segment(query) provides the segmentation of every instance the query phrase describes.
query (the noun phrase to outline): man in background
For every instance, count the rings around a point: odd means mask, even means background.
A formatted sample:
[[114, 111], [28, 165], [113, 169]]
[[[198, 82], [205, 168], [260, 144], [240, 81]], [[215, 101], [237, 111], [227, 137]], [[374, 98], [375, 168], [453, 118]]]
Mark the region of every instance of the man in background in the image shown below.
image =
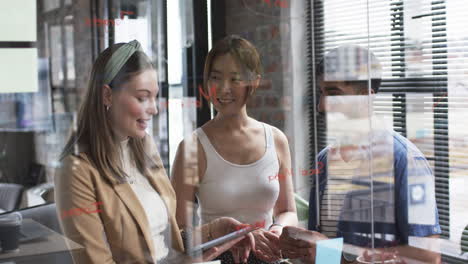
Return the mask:
[[[396, 261], [416, 259], [425, 263], [440, 263], [440, 254], [408, 246], [410, 236], [419, 237], [437, 237], [441, 232], [435, 200], [434, 176], [425, 157], [413, 143], [393, 130], [390, 124], [373, 112], [373, 100], [380, 87], [382, 70], [379, 61], [370, 51], [358, 46], [341, 46], [328, 52], [317, 66], [316, 74], [321, 94], [318, 111], [327, 115], [327, 130], [328, 146], [317, 155], [317, 163], [325, 165], [318, 175], [313, 176], [309, 204], [309, 219], [308, 230], [291, 227], [285, 228], [281, 237], [282, 254], [287, 257], [303, 259], [307, 263], [315, 263], [316, 241], [331, 238], [342, 238], [345, 244], [341, 263], [351, 263], [356, 261], [357, 255], [347, 254], [349, 248], [358, 248], [357, 253], [365, 260], [392, 259]], [[373, 257], [366, 249], [378, 249], [378, 258]]]

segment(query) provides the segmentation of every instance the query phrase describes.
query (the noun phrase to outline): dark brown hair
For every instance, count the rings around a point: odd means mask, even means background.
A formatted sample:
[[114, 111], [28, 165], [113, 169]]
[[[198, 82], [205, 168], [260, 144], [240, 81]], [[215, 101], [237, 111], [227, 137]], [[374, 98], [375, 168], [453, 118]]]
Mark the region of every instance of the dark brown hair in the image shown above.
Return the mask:
[[[204, 87], [205, 91], [209, 91], [207, 85], [212, 66], [215, 59], [219, 56], [230, 54], [240, 65], [244, 71], [244, 78], [251, 80], [255, 79], [257, 75], [262, 75], [262, 67], [259, 54], [254, 45], [247, 40], [237, 35], [229, 35], [218, 41], [210, 51], [206, 57], [204, 69]], [[253, 94], [256, 88], [257, 87], [250, 87], [249, 95]]]
[[[373, 53], [367, 49], [359, 46], [353, 45], [344, 45], [333, 49], [327, 52], [320, 60], [317, 64], [315, 72], [318, 79], [324, 76], [325, 72], [325, 64], [333, 67], [330, 67], [333, 74], [338, 65], [337, 64], [341, 62], [341, 57], [350, 57], [359, 55], [366, 59], [356, 61], [356, 65], [343, 64], [345, 69], [350, 72], [354, 71], [356, 66], [367, 66], [368, 54], [370, 54], [370, 58], [371, 64], [375, 64], [379, 67], [370, 71], [381, 72], [381, 67], [380, 63]], [[353, 86], [354, 90], [362, 93], [366, 93], [368, 88], [368, 80], [342, 80], [345, 84]], [[377, 78], [370, 78], [370, 83], [372, 90], [373, 88], [374, 93], [378, 93], [381, 83], [381, 78], [379, 73]]]
[[[366, 80], [361, 80], [359, 81], [343, 81], [346, 85], [350, 85], [353, 86], [355, 91], [358, 92], [367, 92], [368, 86], [368, 81]], [[317, 64], [316, 69], [316, 78], [318, 79], [324, 76], [324, 61], [322, 58], [321, 61]], [[373, 89], [374, 93], [378, 93], [381, 83], [381, 78], [377, 79], [373, 78], [371, 79], [370, 80], [371, 88]]]

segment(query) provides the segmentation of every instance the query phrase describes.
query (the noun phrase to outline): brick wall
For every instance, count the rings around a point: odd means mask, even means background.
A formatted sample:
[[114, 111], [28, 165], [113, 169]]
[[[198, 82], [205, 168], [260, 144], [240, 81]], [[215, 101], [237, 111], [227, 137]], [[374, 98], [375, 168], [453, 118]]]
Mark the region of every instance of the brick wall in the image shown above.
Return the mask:
[[[237, 34], [249, 40], [256, 46], [260, 54], [264, 70], [261, 86], [247, 104], [247, 108], [249, 115], [258, 120], [272, 125], [283, 131], [288, 138], [291, 154], [293, 175], [300, 175], [302, 170], [312, 169], [309, 163], [308, 137], [309, 133], [307, 115], [308, 107], [305, 103], [304, 96], [308, 88], [306, 68], [307, 68], [306, 37], [307, 28], [305, 22], [305, 1], [278, 0], [242, 0], [230, 1], [226, 0], [226, 34]], [[293, 177], [295, 188], [303, 198], [308, 199], [309, 191], [309, 182], [308, 177]]]
[[268, 123], [284, 130], [285, 126], [285, 118], [290, 110], [290, 92], [284, 84], [291, 72], [289, 51], [290, 27], [288, 18], [289, 12], [288, 0], [278, 1], [273, 0], [269, 1], [261, 0], [241, 0], [237, 1], [226, 1], [226, 34], [237, 34], [251, 41], [257, 48], [260, 54], [264, 71], [261, 84], [255, 95], [249, 100], [247, 109], [250, 115], [260, 121]]

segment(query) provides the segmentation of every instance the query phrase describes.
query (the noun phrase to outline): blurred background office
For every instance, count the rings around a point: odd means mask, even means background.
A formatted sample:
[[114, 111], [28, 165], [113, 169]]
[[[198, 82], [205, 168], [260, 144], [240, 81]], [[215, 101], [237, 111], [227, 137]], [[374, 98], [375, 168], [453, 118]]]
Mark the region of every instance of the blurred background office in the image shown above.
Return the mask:
[[315, 65], [326, 51], [343, 44], [354, 44], [369, 48], [382, 62], [382, 86], [374, 105], [376, 112], [390, 122], [395, 130], [413, 142], [425, 155], [434, 171], [436, 199], [442, 231], [441, 240], [456, 246], [441, 246], [444, 262], [463, 263], [468, 257], [463, 256], [468, 240], [465, 228], [468, 224], [467, 198], [468, 184], [468, 123], [464, 117], [468, 110], [468, 8], [462, 0], [250, 0], [17, 0], [0, 2], [0, 211], [25, 210], [46, 204], [53, 206], [53, 177], [60, 164], [58, 156], [75, 124], [78, 108], [86, 90], [92, 63], [100, 52], [111, 44], [137, 39], [157, 67], [160, 90], [158, 99], [159, 115], [155, 116], [147, 132], [154, 137], [166, 169], [170, 171], [177, 146], [182, 139], [216, 114], [200, 92], [205, 57], [214, 42], [229, 34], [238, 34], [255, 44], [261, 55], [264, 71], [259, 89], [248, 103], [249, 114], [282, 130], [288, 136], [293, 164], [293, 176], [301, 224], [306, 226], [310, 178], [316, 174], [301, 173], [305, 170], [314, 172], [315, 156], [334, 139], [327, 136], [326, 118], [315, 111], [320, 93], [316, 86]]

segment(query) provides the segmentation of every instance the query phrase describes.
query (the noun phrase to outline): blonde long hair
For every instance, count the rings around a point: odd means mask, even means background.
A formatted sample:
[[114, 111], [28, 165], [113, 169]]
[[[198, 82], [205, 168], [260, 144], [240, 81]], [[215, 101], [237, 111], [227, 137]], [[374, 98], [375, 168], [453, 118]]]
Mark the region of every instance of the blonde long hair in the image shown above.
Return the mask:
[[[60, 156], [60, 160], [73, 153], [75, 148], [79, 148], [79, 152], [84, 152], [93, 165], [103, 177], [107, 178], [112, 183], [121, 183], [128, 176], [123, 169], [121, 155], [120, 143], [116, 138], [106, 107], [103, 102], [103, 85], [107, 84], [111, 87], [113, 91], [120, 89], [121, 85], [129, 80], [134, 76], [148, 69], [154, 69], [149, 58], [141, 51], [137, 51], [133, 54], [119, 71], [114, 79], [109, 83], [104, 83], [103, 79], [104, 75], [104, 68], [114, 52], [125, 43], [119, 43], [111, 46], [104, 50], [98, 57], [93, 66], [87, 92], [84, 100], [81, 105], [77, 119], [77, 130], [71, 135]], [[159, 167], [155, 158], [150, 155], [149, 143], [148, 135], [143, 138], [130, 138], [128, 143], [133, 161], [140, 173], [148, 177], [149, 173], [147, 168], [154, 167]]]

